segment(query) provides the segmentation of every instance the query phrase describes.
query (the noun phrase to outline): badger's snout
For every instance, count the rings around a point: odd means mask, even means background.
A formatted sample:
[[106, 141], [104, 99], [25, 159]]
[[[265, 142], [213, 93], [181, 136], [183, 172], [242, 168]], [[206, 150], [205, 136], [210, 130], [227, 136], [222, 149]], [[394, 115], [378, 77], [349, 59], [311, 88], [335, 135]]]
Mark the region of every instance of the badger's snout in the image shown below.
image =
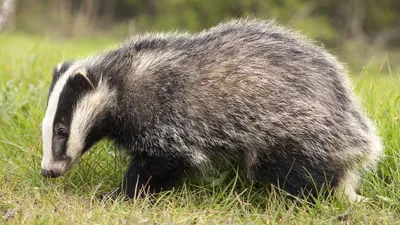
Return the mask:
[[60, 176], [61, 174], [60, 172], [55, 170], [51, 170], [41, 169], [41, 175], [48, 178], [55, 178]]

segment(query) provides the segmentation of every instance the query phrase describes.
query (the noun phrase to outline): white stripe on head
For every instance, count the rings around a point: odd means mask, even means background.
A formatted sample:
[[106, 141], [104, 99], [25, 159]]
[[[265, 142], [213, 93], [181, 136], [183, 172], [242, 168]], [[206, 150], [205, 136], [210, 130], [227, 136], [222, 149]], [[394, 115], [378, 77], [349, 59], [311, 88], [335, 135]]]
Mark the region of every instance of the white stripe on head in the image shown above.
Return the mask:
[[70, 135], [67, 143], [67, 155], [71, 158], [73, 163], [76, 163], [80, 156], [83, 150], [85, 143], [85, 139], [88, 135], [97, 118], [104, 116], [104, 112], [107, 107], [114, 101], [115, 92], [109, 89], [106, 82], [103, 80], [101, 78], [97, 86], [94, 90], [87, 94], [81, 99], [79, 101], [72, 115], [72, 119], [70, 127]]
[[54, 86], [53, 90], [49, 97], [47, 110], [44, 118], [42, 124], [43, 151], [42, 169], [47, 169], [47, 168], [53, 160], [52, 144], [53, 132], [53, 127], [54, 119], [58, 106], [59, 98], [62, 91], [67, 81], [71, 75], [71, 69], [69, 69], [60, 77]]

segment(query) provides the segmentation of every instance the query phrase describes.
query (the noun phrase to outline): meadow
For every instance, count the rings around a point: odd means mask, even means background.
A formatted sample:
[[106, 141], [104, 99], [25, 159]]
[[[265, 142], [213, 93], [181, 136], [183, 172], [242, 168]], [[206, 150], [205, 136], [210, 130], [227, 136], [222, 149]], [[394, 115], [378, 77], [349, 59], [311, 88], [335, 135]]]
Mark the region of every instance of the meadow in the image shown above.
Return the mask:
[[284, 193], [270, 191], [270, 187], [256, 187], [244, 181], [232, 171], [222, 171], [220, 177], [208, 178], [201, 182], [187, 181], [183, 187], [169, 192], [165, 192], [151, 198], [144, 198], [136, 201], [112, 200], [101, 196], [117, 186], [124, 173], [127, 158], [110, 143], [102, 142], [96, 145], [82, 160], [76, 167], [65, 176], [55, 179], [45, 179], [40, 174], [40, 164], [42, 153], [40, 124], [45, 112], [48, 87], [51, 80], [51, 72], [54, 65], [64, 59], [83, 57], [96, 52], [114, 47], [118, 43], [114, 40], [98, 39], [57, 41], [46, 38], [13, 33], [0, 35], [0, 223], [13, 224], [239, 224], [387, 224], [400, 224], [400, 81], [399, 74], [391, 74], [389, 61], [383, 57], [381, 65], [378, 69], [369, 69], [368, 63], [363, 71], [358, 71], [351, 75], [355, 92], [359, 98], [367, 113], [377, 125], [385, 146], [385, 156], [376, 171], [365, 175], [360, 190], [361, 194], [370, 198], [369, 202], [352, 204], [333, 198], [326, 199], [318, 198], [313, 205], [298, 201], [289, 200]]

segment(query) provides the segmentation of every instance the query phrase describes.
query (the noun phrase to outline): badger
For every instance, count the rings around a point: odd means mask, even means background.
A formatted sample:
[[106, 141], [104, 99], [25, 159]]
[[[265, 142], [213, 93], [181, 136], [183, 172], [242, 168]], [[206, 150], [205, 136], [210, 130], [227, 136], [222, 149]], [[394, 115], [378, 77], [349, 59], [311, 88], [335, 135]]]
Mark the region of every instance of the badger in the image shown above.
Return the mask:
[[85, 58], [62, 62], [55, 67], [48, 96], [46, 113], [42, 123], [43, 155], [41, 166], [41, 174], [46, 177], [57, 177], [69, 171], [92, 145], [103, 139], [109, 139], [131, 156], [130, 164], [118, 190], [122, 194], [130, 198], [137, 197], [137, 189], [146, 187], [154, 193], [178, 187], [189, 176], [227, 166], [237, 165], [244, 170], [244, 175], [249, 181], [264, 184], [271, 184], [293, 195], [316, 195], [324, 186], [341, 193], [351, 201], [358, 201], [363, 197], [357, 194], [357, 187], [364, 172], [375, 168], [382, 155], [382, 145], [376, 128], [363, 112], [361, 106], [352, 92], [346, 70], [330, 53], [291, 29], [281, 26], [270, 20], [241, 19], [224, 22], [198, 33], [179, 32], [161, 33], [147, 33], [130, 38], [115, 49]]

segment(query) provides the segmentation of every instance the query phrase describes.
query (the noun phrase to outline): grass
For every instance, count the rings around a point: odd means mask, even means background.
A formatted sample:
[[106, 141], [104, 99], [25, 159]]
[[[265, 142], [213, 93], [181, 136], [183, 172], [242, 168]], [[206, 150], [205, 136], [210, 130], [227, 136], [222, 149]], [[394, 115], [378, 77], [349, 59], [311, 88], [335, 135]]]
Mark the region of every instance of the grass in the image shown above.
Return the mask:
[[[361, 194], [372, 198], [371, 202], [356, 204], [350, 204], [333, 199], [317, 199], [314, 206], [285, 199], [284, 194], [269, 191], [269, 187], [259, 188], [248, 184], [233, 172], [218, 185], [213, 185], [207, 180], [202, 183], [188, 182], [180, 189], [137, 201], [112, 200], [97, 197], [111, 190], [117, 186], [122, 177], [127, 161], [110, 143], [104, 142], [97, 144], [68, 175], [55, 179], [45, 179], [40, 176], [41, 147], [40, 124], [44, 114], [47, 91], [51, 76], [50, 72], [55, 64], [64, 59], [84, 56], [95, 52], [113, 47], [115, 43], [109, 40], [55, 41], [39, 37], [29, 37], [18, 34], [0, 34], [0, 223], [19, 224], [151, 224], [235, 224], [239, 223], [250, 224], [336, 224], [340, 223], [371, 224], [398, 224], [400, 220], [400, 153], [399, 149], [400, 133], [400, 80], [397, 74], [381, 74], [379, 70], [374, 71], [366, 69], [352, 78], [355, 85], [354, 90], [360, 98], [368, 114], [377, 124], [385, 145], [385, 157], [376, 172], [366, 175], [360, 188]], [[382, 67], [388, 67], [387, 60], [382, 60]]]

